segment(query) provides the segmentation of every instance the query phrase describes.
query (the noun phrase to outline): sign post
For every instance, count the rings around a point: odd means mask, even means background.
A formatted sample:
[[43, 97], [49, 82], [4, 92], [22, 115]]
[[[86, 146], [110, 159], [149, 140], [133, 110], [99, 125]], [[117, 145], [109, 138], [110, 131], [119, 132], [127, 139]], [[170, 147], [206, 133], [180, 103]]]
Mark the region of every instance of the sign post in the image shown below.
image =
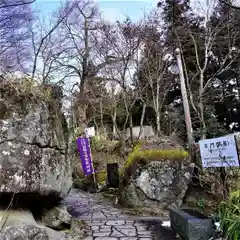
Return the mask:
[[208, 139], [199, 141], [200, 151], [202, 162], [202, 164], [204, 168], [215, 167], [239, 167], [239, 162], [238, 153], [235, 136], [233, 134], [221, 137], [212, 139]]
[[90, 143], [89, 138], [85, 137], [81, 137], [77, 139], [77, 144], [80, 156], [80, 157], [82, 164], [82, 168], [85, 176], [91, 175], [91, 174], [93, 175], [94, 183], [97, 189], [97, 187], [96, 178], [94, 169], [93, 164], [91, 153]]
[[228, 167], [239, 167], [239, 158], [237, 145], [236, 140], [236, 138], [234, 134], [230, 134], [219, 138], [203, 140], [199, 141], [200, 151], [202, 162], [203, 167], [206, 168], [219, 168], [221, 183], [223, 187], [223, 194], [225, 200], [228, 196], [229, 190], [228, 182], [226, 180], [226, 172], [225, 168]]

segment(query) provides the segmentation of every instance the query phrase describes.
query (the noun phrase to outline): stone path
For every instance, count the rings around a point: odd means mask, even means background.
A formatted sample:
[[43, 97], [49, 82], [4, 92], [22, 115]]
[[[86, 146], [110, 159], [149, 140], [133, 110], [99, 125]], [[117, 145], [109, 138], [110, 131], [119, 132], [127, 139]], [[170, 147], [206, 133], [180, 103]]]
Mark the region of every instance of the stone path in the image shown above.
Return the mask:
[[144, 218], [139, 218], [135, 216], [131, 217], [123, 214], [121, 210], [112, 206], [105, 201], [97, 199], [96, 196], [88, 193], [84, 193], [77, 190], [73, 190], [63, 202], [68, 206], [68, 210], [72, 216], [76, 219], [80, 220], [84, 220], [89, 227], [88, 236], [85, 240], [148, 240], [152, 239], [159, 240], [172, 240], [176, 239], [175, 235], [172, 231], [161, 226], [162, 223], [160, 219], [152, 217]]

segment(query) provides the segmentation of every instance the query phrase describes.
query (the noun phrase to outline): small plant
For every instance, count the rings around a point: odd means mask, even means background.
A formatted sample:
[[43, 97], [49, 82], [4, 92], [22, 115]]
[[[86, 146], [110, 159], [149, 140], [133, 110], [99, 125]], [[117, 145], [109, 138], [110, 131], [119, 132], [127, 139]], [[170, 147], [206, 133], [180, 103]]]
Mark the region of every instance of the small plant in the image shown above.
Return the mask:
[[220, 227], [224, 234], [228, 240], [239, 240], [240, 238], [240, 191], [236, 191], [236, 192], [231, 193], [229, 199], [226, 201], [221, 203], [220, 206], [219, 211], [220, 223]]
[[100, 171], [96, 173], [96, 180], [98, 184], [104, 185], [106, 182], [107, 175], [106, 171], [102, 170], [104, 171]]
[[199, 210], [203, 211], [206, 206], [206, 202], [204, 198], [200, 198], [197, 202], [196, 206]]

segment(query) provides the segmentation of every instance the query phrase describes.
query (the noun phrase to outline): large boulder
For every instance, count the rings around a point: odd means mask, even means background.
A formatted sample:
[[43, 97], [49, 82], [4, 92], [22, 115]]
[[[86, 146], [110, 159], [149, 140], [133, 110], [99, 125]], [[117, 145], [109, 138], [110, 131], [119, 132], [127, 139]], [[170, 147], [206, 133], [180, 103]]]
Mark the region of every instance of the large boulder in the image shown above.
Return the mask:
[[194, 164], [191, 164], [189, 160], [188, 153], [180, 146], [166, 138], [165, 138], [156, 145], [145, 143], [144, 145], [136, 147], [134, 151], [129, 156], [122, 174], [121, 184], [119, 190], [119, 202], [125, 205], [137, 207], [148, 207], [162, 209], [175, 208], [181, 205], [189, 184], [191, 180]]
[[21, 83], [7, 83], [0, 86], [0, 151], [0, 203], [9, 203], [12, 194], [16, 194], [17, 204], [24, 204], [29, 207], [31, 204], [35, 206], [48, 205], [61, 200], [67, 195], [72, 185], [71, 170], [71, 163], [68, 157], [68, 131], [66, 122], [64, 116], [61, 111], [61, 100], [56, 90], [53, 86], [34, 86], [22, 88]]

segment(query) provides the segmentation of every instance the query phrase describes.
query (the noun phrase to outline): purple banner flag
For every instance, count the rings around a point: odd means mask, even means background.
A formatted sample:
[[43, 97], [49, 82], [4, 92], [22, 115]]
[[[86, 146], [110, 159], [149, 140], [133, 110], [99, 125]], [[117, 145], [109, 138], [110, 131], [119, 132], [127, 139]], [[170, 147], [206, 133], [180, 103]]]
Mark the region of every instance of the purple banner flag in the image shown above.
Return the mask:
[[77, 139], [77, 144], [80, 156], [80, 157], [82, 164], [82, 168], [85, 175], [88, 175], [93, 174], [92, 160], [91, 155], [89, 139], [85, 137], [82, 137]]

